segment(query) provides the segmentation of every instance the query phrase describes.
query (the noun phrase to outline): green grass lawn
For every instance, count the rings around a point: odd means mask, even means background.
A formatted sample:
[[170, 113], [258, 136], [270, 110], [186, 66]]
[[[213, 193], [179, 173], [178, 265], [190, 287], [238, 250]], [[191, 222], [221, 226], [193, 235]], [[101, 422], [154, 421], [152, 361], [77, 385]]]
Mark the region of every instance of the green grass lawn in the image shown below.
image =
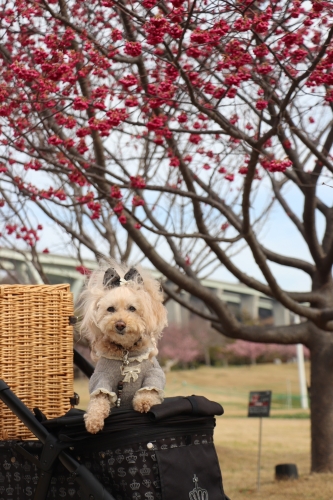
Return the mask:
[[[167, 377], [166, 396], [177, 395], [201, 394], [220, 403], [225, 408], [225, 418], [246, 416], [249, 392], [255, 390], [272, 390], [272, 416], [287, 416], [291, 417], [295, 415], [306, 417], [310, 415], [308, 411], [303, 411], [300, 407], [298, 372], [296, 363], [279, 365], [267, 364], [243, 366], [234, 366], [223, 368], [202, 367], [196, 370], [176, 371], [169, 373]], [[309, 373], [309, 363], [306, 367]], [[288, 398], [288, 389], [290, 393]]]

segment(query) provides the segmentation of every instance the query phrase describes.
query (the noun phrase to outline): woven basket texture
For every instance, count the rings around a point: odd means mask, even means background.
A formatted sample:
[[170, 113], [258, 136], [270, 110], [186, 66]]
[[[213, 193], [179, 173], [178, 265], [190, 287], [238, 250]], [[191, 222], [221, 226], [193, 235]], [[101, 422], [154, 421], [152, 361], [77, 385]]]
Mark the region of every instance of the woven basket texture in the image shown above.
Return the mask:
[[[69, 323], [69, 316], [73, 316], [73, 300], [69, 285], [0, 285], [0, 376], [26, 405], [32, 411], [34, 407], [39, 407], [48, 418], [53, 418], [64, 414], [71, 407], [69, 398], [73, 396], [73, 328]], [[26, 428], [0, 400], [0, 439], [34, 439], [33, 435]]]

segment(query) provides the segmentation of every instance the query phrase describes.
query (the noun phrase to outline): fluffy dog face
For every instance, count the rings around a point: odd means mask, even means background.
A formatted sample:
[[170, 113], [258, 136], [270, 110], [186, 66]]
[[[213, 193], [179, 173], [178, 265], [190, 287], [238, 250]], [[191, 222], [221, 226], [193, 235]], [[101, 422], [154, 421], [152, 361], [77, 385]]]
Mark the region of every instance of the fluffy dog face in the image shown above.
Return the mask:
[[105, 341], [109, 340], [117, 345], [121, 346], [125, 349], [129, 349], [137, 344], [147, 343], [149, 333], [147, 330], [147, 322], [145, 304], [147, 300], [144, 293], [135, 291], [129, 287], [123, 286], [106, 292], [105, 296], [98, 301], [96, 316], [96, 325], [103, 335]]
[[121, 356], [124, 350], [140, 352], [146, 352], [148, 348], [153, 355], [157, 355], [156, 342], [167, 323], [167, 313], [163, 303], [163, 294], [159, 283], [143, 270], [138, 271], [132, 268], [128, 271], [123, 267], [118, 265], [113, 261], [105, 261], [100, 264], [100, 268], [92, 273], [81, 296], [82, 305], [84, 309], [83, 320], [81, 326], [82, 333], [90, 340], [93, 358], [97, 358], [102, 355], [112, 355]]

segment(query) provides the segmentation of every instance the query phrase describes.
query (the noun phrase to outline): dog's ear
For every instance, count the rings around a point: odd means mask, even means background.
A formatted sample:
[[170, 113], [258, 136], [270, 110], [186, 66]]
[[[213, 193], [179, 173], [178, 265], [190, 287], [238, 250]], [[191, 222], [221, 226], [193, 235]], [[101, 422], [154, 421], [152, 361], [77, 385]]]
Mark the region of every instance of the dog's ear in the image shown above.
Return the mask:
[[162, 331], [167, 325], [167, 311], [164, 305], [160, 302], [155, 300], [151, 300], [150, 307], [146, 307], [145, 314], [146, 329], [146, 333], [150, 335], [153, 339], [157, 340], [161, 335]]
[[127, 281], [133, 280], [140, 284], [144, 283], [143, 282], [143, 280], [137, 269], [133, 268], [130, 268], [124, 276], [124, 279]]
[[104, 275], [103, 282], [104, 287], [109, 288], [113, 288], [119, 286], [120, 286], [120, 277], [116, 270], [113, 268], [109, 268], [105, 271]]

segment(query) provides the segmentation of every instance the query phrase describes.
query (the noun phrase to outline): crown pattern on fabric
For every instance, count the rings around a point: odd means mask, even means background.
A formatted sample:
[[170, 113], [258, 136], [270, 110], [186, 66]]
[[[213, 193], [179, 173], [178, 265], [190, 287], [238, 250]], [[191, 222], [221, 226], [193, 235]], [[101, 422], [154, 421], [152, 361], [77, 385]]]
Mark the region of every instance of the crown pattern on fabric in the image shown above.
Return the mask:
[[198, 481], [199, 481], [198, 477], [194, 474], [193, 479], [194, 484], [195, 482], [195, 488], [191, 491], [189, 493], [189, 499], [192, 500], [209, 500], [208, 493], [208, 491], [198, 486]]
[[149, 469], [145, 463], [142, 469], [140, 469], [140, 473], [142, 476], [147, 475], [149, 475], [151, 470], [150, 467]]
[[136, 456], [132, 454], [126, 457], [126, 461], [129, 463], [135, 463], [137, 459], [137, 456]]
[[130, 482], [130, 488], [134, 491], [139, 489], [140, 487], [140, 483], [136, 481], [135, 480], [134, 478], [131, 484]]

